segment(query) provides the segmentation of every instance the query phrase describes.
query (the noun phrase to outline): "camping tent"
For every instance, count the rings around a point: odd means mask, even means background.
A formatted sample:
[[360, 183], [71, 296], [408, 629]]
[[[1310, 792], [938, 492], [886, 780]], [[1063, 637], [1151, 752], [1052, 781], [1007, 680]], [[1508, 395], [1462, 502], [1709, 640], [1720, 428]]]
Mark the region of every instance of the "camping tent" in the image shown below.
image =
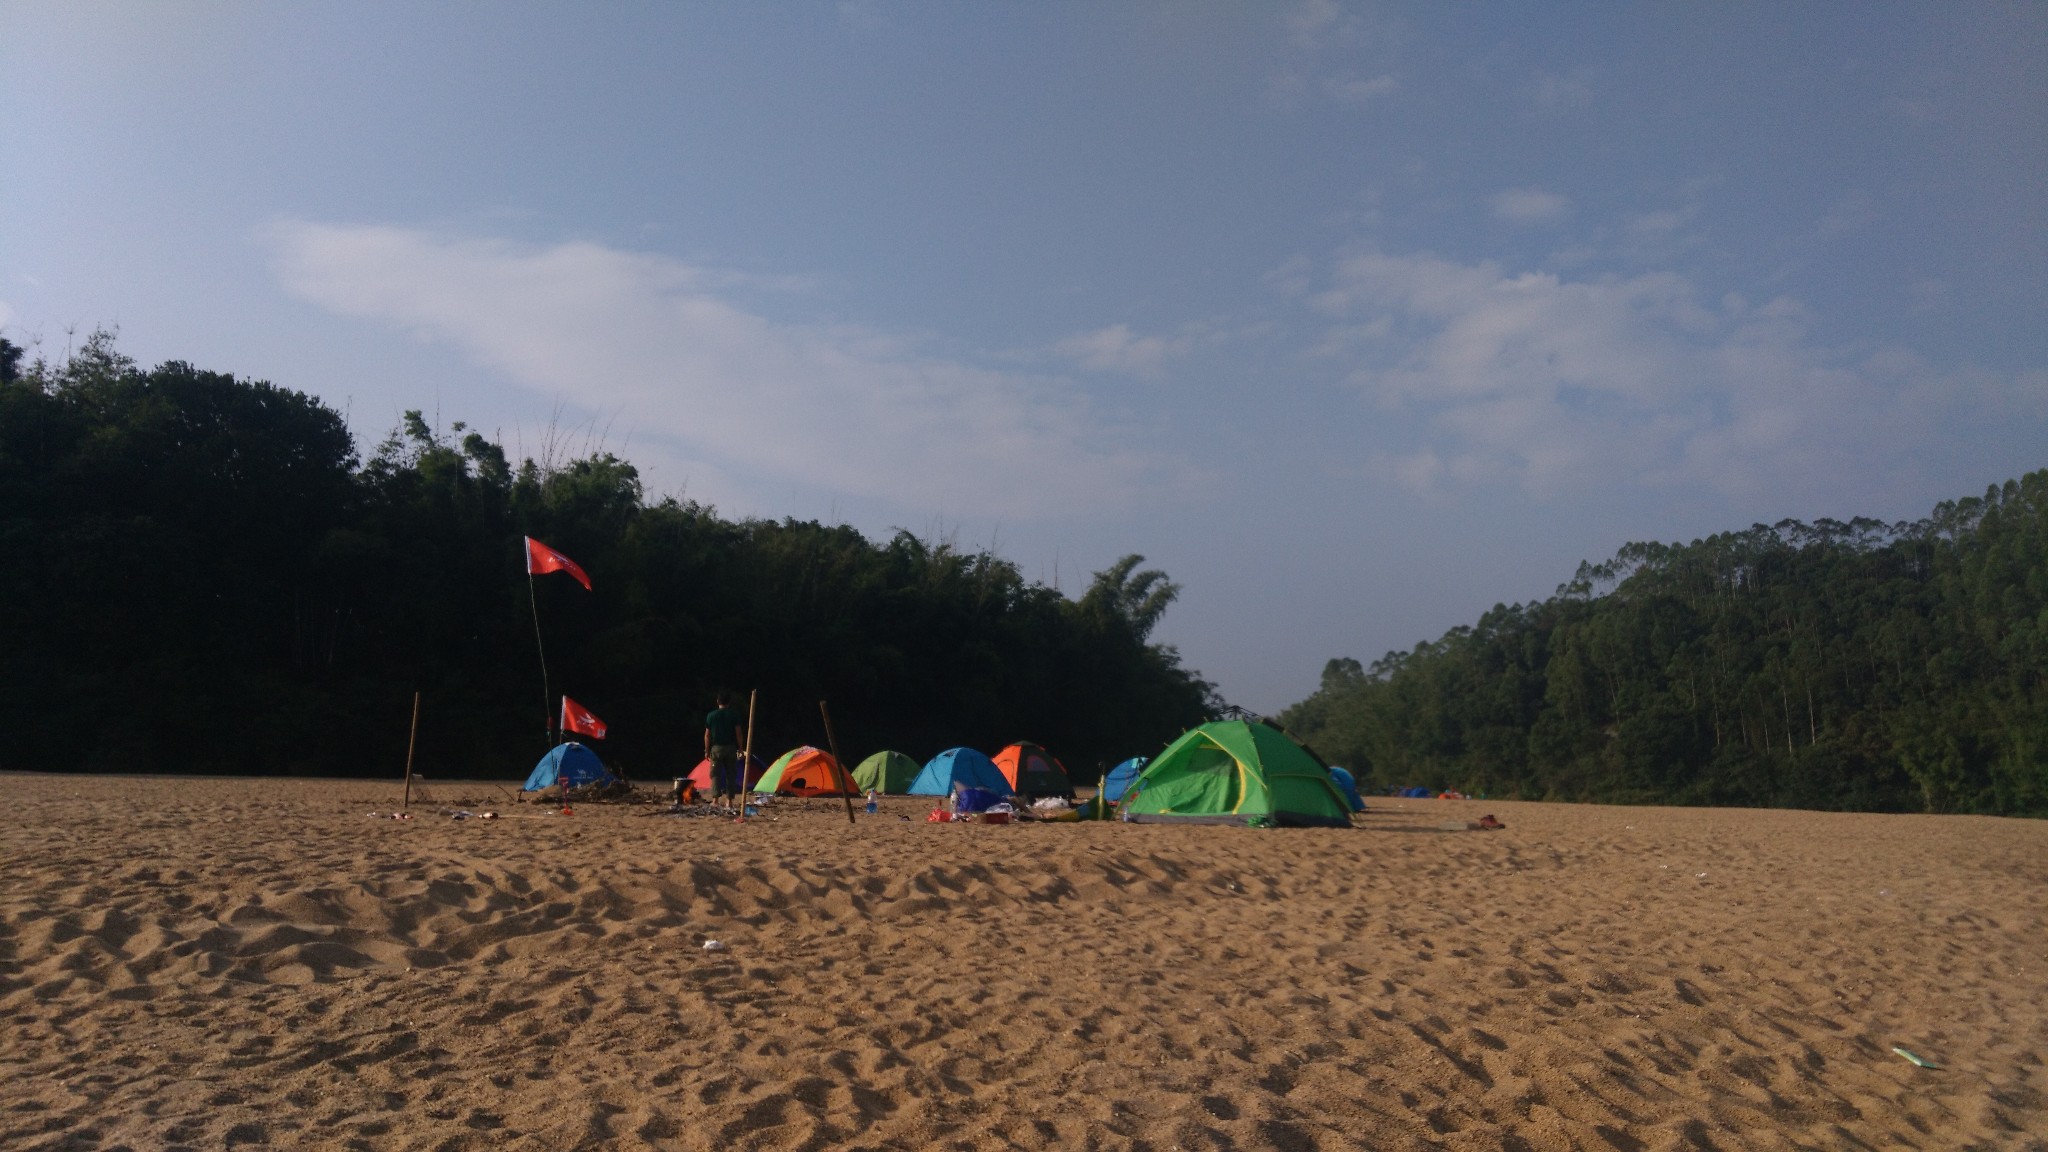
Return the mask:
[[[708, 758], [699, 761], [686, 777], [699, 792], [709, 793], [712, 787], [711, 763]], [[758, 757], [750, 755], [746, 757], [747, 763], [743, 787], [750, 788], [764, 775], [768, 765]]]
[[854, 769], [853, 778], [856, 787], [864, 792], [904, 793], [920, 771], [920, 764], [901, 752], [883, 751], [869, 756]]
[[914, 795], [949, 796], [955, 783], [987, 790], [1000, 795], [1009, 795], [1011, 787], [1001, 771], [989, 758], [976, 750], [960, 747], [941, 752], [925, 765], [907, 791]]
[[851, 794], [856, 790], [851, 779], [830, 753], [810, 746], [803, 746], [786, 753], [771, 765], [752, 789], [758, 793], [777, 793], [802, 796], [837, 796]]
[[1130, 784], [1135, 781], [1149, 761], [1148, 757], [1133, 757], [1114, 766], [1105, 776], [1097, 793], [1107, 803], [1116, 803], [1122, 800]]
[[1330, 776], [1354, 812], [1363, 811], [1365, 807], [1355, 781], [1355, 777], [1345, 768], [1334, 766], [1329, 768]]
[[1009, 784], [1011, 792], [1033, 799], [1051, 797], [1072, 798], [1073, 792], [1065, 767], [1041, 746], [1028, 742], [1017, 742], [1006, 747], [994, 757], [994, 762]]
[[1241, 720], [1209, 721], [1183, 734], [1149, 763], [1126, 793], [1122, 808], [1125, 819], [1134, 821], [1349, 826], [1351, 812], [1325, 766], [1297, 741], [1270, 724]]
[[527, 779], [522, 790], [532, 792], [555, 787], [566, 781], [569, 788], [579, 788], [595, 784], [610, 784], [616, 779], [592, 750], [577, 742], [565, 742], [552, 749], [540, 760]]

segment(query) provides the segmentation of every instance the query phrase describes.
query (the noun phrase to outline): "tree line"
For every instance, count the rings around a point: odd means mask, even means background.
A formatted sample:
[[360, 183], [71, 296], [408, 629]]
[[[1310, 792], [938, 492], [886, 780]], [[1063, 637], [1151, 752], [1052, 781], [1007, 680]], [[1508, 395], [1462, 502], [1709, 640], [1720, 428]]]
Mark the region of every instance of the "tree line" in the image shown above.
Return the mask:
[[1496, 606], [1476, 622], [1363, 667], [1355, 658], [1328, 661], [1318, 691], [1284, 712], [1283, 723], [1374, 787], [1423, 786], [1518, 798], [2048, 815], [2048, 469], [1940, 505], [1917, 522], [1785, 521], [1680, 544], [1632, 543], [1603, 565], [1582, 564], [1574, 579], [1543, 602]]
[[[542, 698], [530, 593], [538, 609], [553, 687], [592, 708], [612, 727], [601, 751], [637, 778], [672, 776], [699, 759], [701, 722], [717, 688], [760, 691], [758, 752], [826, 742], [816, 702], [827, 699], [847, 758], [890, 747], [923, 758], [960, 743], [989, 750], [1023, 738], [1051, 747], [1084, 783], [1100, 764], [1155, 750], [1215, 706], [1212, 687], [1149, 634], [1179, 589], [1133, 555], [1104, 571], [1076, 598], [1027, 580], [1002, 557], [901, 531], [876, 541], [849, 527], [794, 520], [728, 519], [696, 501], [648, 497], [633, 465], [603, 450], [560, 461], [510, 460], [501, 445], [459, 423], [437, 430], [415, 410], [364, 459], [341, 415], [304, 393], [173, 362], [142, 370], [102, 331], [57, 364], [0, 340], [0, 719], [8, 736], [0, 764], [13, 769], [392, 776], [403, 764], [413, 692], [422, 694], [419, 770], [439, 778], [521, 775], [542, 753], [555, 701]], [[594, 592], [558, 575], [527, 583], [522, 538], [531, 535], [573, 557], [593, 576]]]

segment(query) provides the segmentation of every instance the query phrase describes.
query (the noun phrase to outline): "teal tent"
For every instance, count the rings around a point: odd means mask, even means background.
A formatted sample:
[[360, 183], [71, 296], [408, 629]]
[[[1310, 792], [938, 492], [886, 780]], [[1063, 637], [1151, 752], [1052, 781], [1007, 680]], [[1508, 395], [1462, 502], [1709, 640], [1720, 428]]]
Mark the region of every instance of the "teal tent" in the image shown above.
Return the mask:
[[1366, 810], [1356, 783], [1355, 777], [1345, 768], [1333, 766], [1328, 769], [1331, 778], [1354, 812]]
[[1130, 785], [1135, 781], [1149, 761], [1148, 757], [1133, 757], [1118, 764], [1105, 775], [1098, 793], [1105, 802], [1116, 803], [1121, 801]]
[[523, 786], [524, 791], [539, 791], [559, 786], [564, 780], [571, 789], [596, 784], [610, 784], [616, 779], [592, 750], [577, 742], [566, 742], [549, 751], [538, 763]]
[[989, 757], [973, 749], [958, 747], [941, 752], [927, 763], [908, 789], [910, 795], [950, 796], [955, 783], [988, 791], [1000, 796], [1010, 796], [1012, 787], [1002, 772]]

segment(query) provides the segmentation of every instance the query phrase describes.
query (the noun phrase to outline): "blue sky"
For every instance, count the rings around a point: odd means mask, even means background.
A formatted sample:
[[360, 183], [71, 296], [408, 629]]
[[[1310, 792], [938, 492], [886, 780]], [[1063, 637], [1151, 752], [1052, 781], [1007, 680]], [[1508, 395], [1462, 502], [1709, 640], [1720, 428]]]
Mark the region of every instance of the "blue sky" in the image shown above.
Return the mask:
[[654, 491], [683, 493], [732, 514], [816, 518], [988, 545], [1070, 591], [1124, 552], [1142, 552], [1186, 587], [1161, 632], [1237, 703], [1276, 709], [1311, 691], [1324, 660], [1410, 646], [1501, 602], [1536, 598], [1629, 539], [1677, 540], [1782, 517], [1905, 516], [2048, 462], [2048, 14], [2043, 5], [835, 4], [798, 5], [38, 4], [0, 0], [0, 325], [11, 339], [60, 356], [71, 331], [117, 324], [125, 351], [146, 363], [173, 358], [299, 388], [342, 408], [367, 444], [412, 406], [485, 428], [526, 454], [606, 446], [637, 461]]

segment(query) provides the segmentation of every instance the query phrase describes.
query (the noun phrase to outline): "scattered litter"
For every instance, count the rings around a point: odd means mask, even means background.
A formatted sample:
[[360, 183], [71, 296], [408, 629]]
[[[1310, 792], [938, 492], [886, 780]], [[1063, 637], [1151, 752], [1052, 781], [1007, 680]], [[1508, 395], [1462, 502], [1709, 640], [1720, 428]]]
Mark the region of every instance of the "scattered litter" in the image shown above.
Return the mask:
[[702, 946], [703, 950], [707, 952], [721, 952], [727, 950], [727, 946], [721, 941], [714, 939], [707, 939]]
[[1707, 875], [1705, 871], [1696, 874], [1696, 878], [1704, 879]]
[[1931, 1070], [1940, 1070], [1940, 1066], [1902, 1047], [1894, 1046], [1891, 1051], [1918, 1067]]
[[1496, 830], [1506, 828], [1505, 824], [1498, 820], [1491, 814], [1485, 814], [1477, 821], [1475, 826], [1483, 830]]

